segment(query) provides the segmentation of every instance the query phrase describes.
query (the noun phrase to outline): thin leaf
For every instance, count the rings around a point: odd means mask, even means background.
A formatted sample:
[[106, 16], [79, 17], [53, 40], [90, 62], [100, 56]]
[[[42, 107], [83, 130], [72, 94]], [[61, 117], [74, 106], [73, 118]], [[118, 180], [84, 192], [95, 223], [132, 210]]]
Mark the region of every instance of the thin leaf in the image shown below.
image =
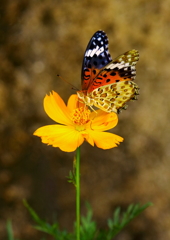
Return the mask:
[[108, 231], [107, 240], [110, 240], [120, 232], [130, 221], [136, 217], [148, 207], [152, 205], [152, 203], [148, 202], [150, 203], [144, 204], [146, 205], [140, 206], [139, 204], [133, 205], [135, 204], [131, 204], [128, 208], [127, 211], [123, 213], [123, 216], [121, 220], [120, 213], [120, 208], [117, 208], [113, 216], [113, 219], [110, 219], [108, 220], [108, 224], [110, 231]]
[[7, 227], [8, 240], [14, 240], [13, 234], [12, 225], [10, 220], [7, 221], [6, 229]]

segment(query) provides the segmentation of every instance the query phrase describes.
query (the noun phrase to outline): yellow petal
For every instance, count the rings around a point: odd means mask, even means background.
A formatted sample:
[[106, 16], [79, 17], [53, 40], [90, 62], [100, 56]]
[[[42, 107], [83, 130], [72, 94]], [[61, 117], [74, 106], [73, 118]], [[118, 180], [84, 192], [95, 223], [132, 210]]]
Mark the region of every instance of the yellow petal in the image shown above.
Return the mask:
[[101, 131], [105, 131], [113, 128], [117, 125], [118, 121], [118, 117], [116, 113], [113, 112], [109, 113], [99, 110], [95, 113], [96, 112], [91, 113], [90, 118], [94, 120], [92, 120], [91, 128], [94, 130]]
[[71, 111], [75, 110], [77, 108], [84, 107], [82, 108], [87, 108], [86, 105], [82, 102], [83, 101], [77, 98], [79, 97], [75, 94], [74, 94], [72, 95], [71, 95], [69, 99], [67, 104], [67, 108]]
[[60, 96], [55, 92], [53, 91], [54, 92], [50, 93], [50, 96], [46, 95], [44, 99], [44, 107], [45, 111], [50, 118], [59, 123], [67, 125], [72, 125], [72, 122], [70, 118], [69, 111], [66, 106], [64, 102]]
[[[123, 141], [123, 138], [117, 135], [111, 133], [105, 132], [100, 132], [89, 130], [88, 129], [89, 134], [93, 139], [93, 140], [97, 147], [104, 149], [109, 149], [115, 147], [117, 147], [118, 144]], [[87, 140], [88, 142], [88, 139]]]
[[67, 108], [71, 111], [70, 112], [77, 108], [78, 106], [78, 96], [76, 94], [72, 94], [74, 95], [71, 95], [69, 99], [67, 104]]
[[90, 145], [94, 146], [94, 140], [91, 134], [87, 133], [89, 132], [87, 130], [84, 134], [82, 133], [83, 136]]
[[63, 151], [68, 152], [72, 152], [76, 150], [84, 141], [84, 137], [82, 136], [81, 132], [76, 131], [73, 127], [58, 125], [48, 125], [37, 129], [34, 133], [34, 135], [41, 137], [42, 142], [52, 146], [54, 147], [58, 147]]

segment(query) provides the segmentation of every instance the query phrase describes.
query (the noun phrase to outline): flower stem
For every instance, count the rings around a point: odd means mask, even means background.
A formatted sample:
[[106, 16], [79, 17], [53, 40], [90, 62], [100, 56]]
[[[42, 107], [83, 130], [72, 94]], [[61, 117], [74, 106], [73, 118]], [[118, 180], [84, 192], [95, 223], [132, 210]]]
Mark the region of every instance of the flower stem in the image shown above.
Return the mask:
[[76, 153], [76, 240], [80, 240], [80, 147], [78, 147]]

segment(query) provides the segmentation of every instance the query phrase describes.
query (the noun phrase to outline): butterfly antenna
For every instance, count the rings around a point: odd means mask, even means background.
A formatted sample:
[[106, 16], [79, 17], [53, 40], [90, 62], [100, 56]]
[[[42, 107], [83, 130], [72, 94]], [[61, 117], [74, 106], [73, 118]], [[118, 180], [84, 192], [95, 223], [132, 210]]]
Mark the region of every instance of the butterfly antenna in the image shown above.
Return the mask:
[[65, 82], [71, 86], [73, 90], [79, 91], [79, 89], [77, 88], [69, 82], [67, 81], [58, 74], [57, 75], [61, 80]]

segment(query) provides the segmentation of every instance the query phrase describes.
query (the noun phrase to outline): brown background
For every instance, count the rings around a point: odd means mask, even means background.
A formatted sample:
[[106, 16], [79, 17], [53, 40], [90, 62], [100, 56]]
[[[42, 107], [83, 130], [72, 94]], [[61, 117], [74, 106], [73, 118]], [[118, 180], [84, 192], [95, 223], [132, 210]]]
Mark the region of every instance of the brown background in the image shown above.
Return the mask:
[[170, 167], [169, 126], [170, 112], [169, 108], [170, 96], [170, 0], [140, 0], [136, 1], [132, 0], [89, 0], [60, 1], [44, 0], [7, 0], [0, 3], [0, 132], [0, 235], [0, 240], [6, 239], [6, 232], [5, 227], [7, 219], [12, 220], [15, 237], [21, 240], [36, 240], [41, 238], [40, 234], [32, 228], [33, 222], [21, 201], [25, 197], [42, 218], [52, 221], [57, 218], [62, 228], [71, 231], [75, 217], [75, 191], [73, 186], [67, 182], [66, 177], [72, 168], [74, 153], [66, 153], [54, 148], [42, 144], [38, 138], [32, 135], [33, 131], [41, 126], [53, 123], [44, 112], [42, 104], [44, 96], [52, 90], [56, 91], [66, 100], [75, 92], [69, 85], [57, 78], [57, 73], [80, 89], [80, 80], [81, 66], [86, 45], [94, 32], [100, 29], [104, 30], [108, 35], [110, 42], [109, 48], [113, 58], [126, 51], [134, 48], [140, 51], [140, 60], [137, 66], [137, 76], [136, 81], [142, 90], [138, 101], [130, 103], [128, 110], [119, 115], [119, 125], [111, 131], [123, 137], [125, 141], [117, 148], [105, 151], [84, 143], [81, 149], [81, 183], [82, 213], [85, 213], [85, 201], [89, 201], [94, 210], [94, 218], [100, 227], [106, 228], [107, 218], [111, 217], [114, 210], [117, 206], [121, 206], [123, 210], [131, 203], [145, 203], [149, 201], [153, 202], [154, 206], [148, 209], [128, 226], [122, 233], [117, 236], [115, 240], [170, 240]]

